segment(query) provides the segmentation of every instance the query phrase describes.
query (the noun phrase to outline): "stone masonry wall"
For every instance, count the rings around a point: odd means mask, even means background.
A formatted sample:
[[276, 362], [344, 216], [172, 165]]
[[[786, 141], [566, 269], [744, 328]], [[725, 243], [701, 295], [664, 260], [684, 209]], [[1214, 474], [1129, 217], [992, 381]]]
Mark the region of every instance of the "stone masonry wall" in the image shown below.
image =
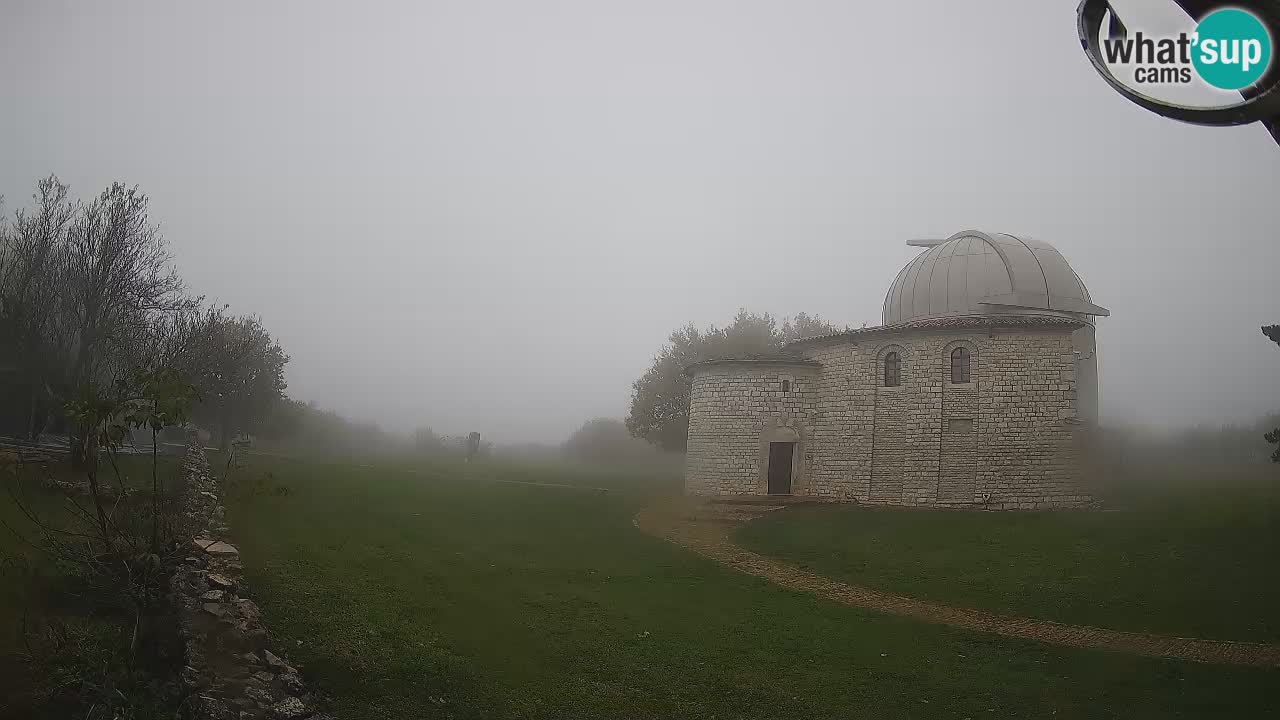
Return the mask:
[[[792, 412], [803, 433], [805, 460], [803, 481], [793, 485], [793, 494], [864, 503], [1014, 509], [1079, 506], [1091, 500], [1080, 488], [1077, 435], [1084, 430], [1076, 418], [1075, 360], [1069, 331], [1020, 329], [1016, 331], [906, 332], [811, 348], [805, 354], [822, 368], [807, 376], [801, 403]], [[757, 394], [773, 379], [757, 370], [725, 364], [696, 372], [691, 407], [687, 491], [693, 494], [763, 493], [759, 437], [765, 426], [784, 411]], [[970, 351], [970, 383], [951, 384], [950, 352], [961, 345]], [[901, 387], [883, 387], [883, 358], [891, 350], [901, 356]]]
[[[974, 502], [977, 470], [981, 459], [978, 430], [980, 382], [980, 356], [973, 342], [960, 341], [951, 343], [944, 347], [943, 352], [947, 366], [943, 368], [943, 382], [940, 429], [939, 474], [936, 501], [940, 504], [962, 504]], [[949, 366], [949, 358], [952, 350], [962, 346], [970, 350], [970, 383], [953, 385]]]
[[[812, 400], [815, 394], [813, 369], [807, 367], [730, 365], [708, 367], [695, 375], [692, 385], [686, 470], [686, 492], [696, 495], [766, 494], [767, 444], [770, 438], [797, 441], [793, 477], [793, 494], [804, 494], [806, 467], [811, 460], [806, 457], [808, 432], [813, 417]], [[784, 381], [789, 382], [790, 391], [782, 391]]]
[[1075, 360], [1070, 334], [1023, 337], [999, 335], [988, 341], [987, 381], [980, 391], [978, 437], [981, 459], [976, 476], [976, 500], [1004, 508], [1026, 509], [1080, 505], [1090, 500], [1080, 486], [1076, 434], [1082, 430], [1076, 414]]

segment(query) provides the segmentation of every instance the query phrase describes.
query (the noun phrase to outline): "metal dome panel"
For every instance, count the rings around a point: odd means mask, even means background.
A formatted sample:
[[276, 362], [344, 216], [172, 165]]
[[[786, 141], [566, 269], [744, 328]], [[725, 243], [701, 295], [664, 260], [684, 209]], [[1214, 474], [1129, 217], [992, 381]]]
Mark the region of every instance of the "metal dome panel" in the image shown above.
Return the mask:
[[968, 315], [1023, 313], [1063, 314], [1087, 320], [1090, 316], [1109, 315], [1108, 310], [1093, 304], [1086, 287], [1062, 255], [1051, 245], [1043, 241], [1005, 234], [966, 230], [944, 241], [912, 240], [909, 245], [927, 248], [899, 272], [886, 295], [882, 320], [886, 326], [926, 318]]

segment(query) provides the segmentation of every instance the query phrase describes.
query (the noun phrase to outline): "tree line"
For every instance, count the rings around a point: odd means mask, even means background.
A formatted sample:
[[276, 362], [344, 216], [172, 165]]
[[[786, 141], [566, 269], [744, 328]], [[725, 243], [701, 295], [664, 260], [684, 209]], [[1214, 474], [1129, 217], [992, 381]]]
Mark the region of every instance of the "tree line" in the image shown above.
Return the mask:
[[[30, 624], [25, 612], [17, 631], [24, 642], [23, 663], [40, 679], [52, 668], [72, 667], [75, 681], [36, 686], [49, 703], [78, 708], [75, 717], [142, 717], [150, 707], [170, 707], [182, 696], [170, 650], [175, 638], [170, 578], [191, 549], [192, 538], [206, 530], [210, 517], [192, 510], [173, 472], [163, 469], [157, 447], [169, 432], [184, 440], [191, 422], [210, 430], [224, 449], [233, 446], [222, 468], [224, 485], [234, 462], [234, 438], [251, 433], [273, 445], [341, 453], [386, 446], [391, 439], [375, 425], [355, 423], [287, 396], [284, 370], [290, 358], [257, 316], [232, 314], [227, 307], [190, 294], [173, 264], [167, 243], [149, 214], [149, 199], [137, 188], [115, 183], [90, 200], [73, 199], [68, 186], [52, 175], [38, 183], [30, 204], [8, 216], [0, 212], [0, 433], [38, 442], [45, 435], [68, 436], [72, 466], [48, 463], [47, 450], [10, 442], [0, 454], [0, 485], [24, 522], [16, 526], [0, 517], [0, 529], [47, 556], [111, 627], [78, 643], [68, 643], [71, 624], [56, 613], [39, 612]], [[149, 456], [136, 463], [122, 452], [139, 435]], [[0, 552], [0, 571], [17, 557]], [[52, 493], [62, 496], [56, 505], [40, 500]]]
[[277, 410], [285, 397], [284, 369], [290, 358], [257, 317], [233, 315], [228, 308], [189, 294], [172, 261], [166, 241], [149, 215], [149, 198], [137, 188], [114, 183], [88, 202], [73, 198], [67, 185], [53, 175], [38, 182], [31, 204], [0, 222], [0, 413], [0, 432], [36, 441], [47, 432], [70, 435], [73, 457], [82, 460], [90, 431], [69, 408], [101, 405], [107, 398], [135, 396], [162, 371], [193, 390], [192, 420], [215, 431], [224, 447], [239, 433], [252, 432]]
[[691, 323], [673, 331], [644, 374], [634, 382], [629, 414], [625, 421], [626, 428], [637, 438], [641, 438], [665, 451], [684, 452], [687, 442], [691, 380], [684, 372], [689, 365], [699, 361], [717, 358], [749, 358], [778, 352], [788, 343], [803, 338], [828, 334], [847, 329], [835, 326], [816, 316], [800, 313], [793, 318], [784, 318], [781, 323], [767, 312], [759, 314], [740, 309], [731, 323], [723, 327], [711, 326], [703, 330]]

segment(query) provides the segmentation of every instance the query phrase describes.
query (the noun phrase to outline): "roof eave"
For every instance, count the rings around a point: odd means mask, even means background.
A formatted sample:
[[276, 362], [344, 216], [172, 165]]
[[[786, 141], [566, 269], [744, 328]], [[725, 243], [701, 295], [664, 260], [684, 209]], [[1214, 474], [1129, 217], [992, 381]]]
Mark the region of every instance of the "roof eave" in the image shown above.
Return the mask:
[[759, 359], [735, 358], [716, 358], [692, 363], [684, 368], [684, 374], [691, 377], [698, 371], [710, 367], [736, 365], [765, 367], [770, 366], [795, 367], [810, 369], [817, 369], [822, 367], [821, 362], [799, 358], [781, 358]]
[[784, 350], [820, 344], [828, 344], [904, 332], [938, 332], [972, 330], [1025, 329], [1043, 328], [1056, 326], [1076, 329], [1089, 325], [1085, 321], [1060, 315], [1002, 315], [998, 316], [960, 316], [923, 319], [888, 325], [875, 326], [797, 340], [784, 346]]

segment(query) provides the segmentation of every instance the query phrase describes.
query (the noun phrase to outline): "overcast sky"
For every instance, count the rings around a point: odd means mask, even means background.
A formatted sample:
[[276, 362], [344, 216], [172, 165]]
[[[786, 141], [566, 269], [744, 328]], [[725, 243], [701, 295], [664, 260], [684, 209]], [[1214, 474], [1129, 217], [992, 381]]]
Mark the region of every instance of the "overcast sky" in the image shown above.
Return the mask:
[[1112, 316], [1098, 325], [1104, 419], [1174, 424], [1252, 419], [1280, 407], [1280, 352], [1257, 328], [1280, 319], [1280, 149], [1260, 126], [1215, 130], [1178, 124], [1132, 106], [1098, 79], [1076, 41], [1074, 0], [882, 3], [735, 0], [346, 3], [71, 3], [0, 0], [0, 187], [8, 212], [27, 202], [38, 178], [54, 172], [87, 198], [115, 179], [142, 186], [191, 290], [260, 316], [289, 352], [289, 393], [357, 418], [455, 433], [477, 429], [495, 441], [559, 441], [587, 417], [625, 416], [631, 385], [673, 328], [686, 322], [724, 324], [739, 306], [786, 316], [803, 311], [855, 326], [879, 324], [882, 299], [897, 272], [917, 251], [903, 242], [973, 228], [1031, 235], [1056, 244]]

